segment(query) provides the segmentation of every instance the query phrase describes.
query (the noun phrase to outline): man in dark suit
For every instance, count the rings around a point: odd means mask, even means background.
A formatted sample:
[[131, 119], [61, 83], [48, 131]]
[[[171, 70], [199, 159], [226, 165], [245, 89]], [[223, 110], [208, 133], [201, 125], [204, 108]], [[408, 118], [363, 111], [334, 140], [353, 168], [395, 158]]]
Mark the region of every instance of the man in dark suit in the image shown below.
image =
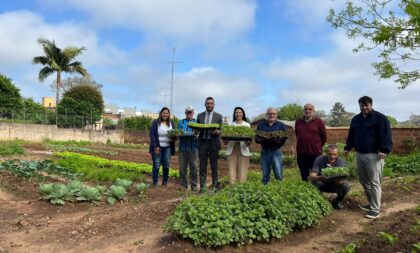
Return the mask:
[[[200, 193], [204, 192], [206, 188], [207, 170], [207, 163], [209, 158], [212, 174], [212, 187], [220, 190], [220, 185], [218, 181], [218, 163], [219, 151], [221, 148], [220, 131], [220, 127], [219, 129], [213, 130], [202, 129], [199, 131], [198, 144], [198, 153], [200, 164], [199, 170], [200, 172]], [[205, 111], [197, 115], [197, 123], [206, 124], [214, 124], [216, 123], [221, 125], [223, 122], [222, 115], [218, 113], [213, 111], [215, 104], [213, 97], [206, 97], [205, 103], [206, 111]]]

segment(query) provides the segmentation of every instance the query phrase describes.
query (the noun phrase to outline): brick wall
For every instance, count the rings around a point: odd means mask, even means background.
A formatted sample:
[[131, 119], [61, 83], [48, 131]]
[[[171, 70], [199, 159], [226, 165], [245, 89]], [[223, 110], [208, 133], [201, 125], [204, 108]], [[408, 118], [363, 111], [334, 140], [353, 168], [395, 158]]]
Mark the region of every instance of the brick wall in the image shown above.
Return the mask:
[[[393, 141], [394, 145], [393, 153], [400, 154], [406, 154], [415, 148], [420, 149], [420, 128], [392, 128]], [[338, 127], [336, 128], [327, 128], [327, 142], [330, 143], [345, 143], [348, 132], [348, 127]], [[149, 143], [149, 131], [125, 131], [125, 143]], [[288, 129], [288, 139], [285, 145], [282, 149], [284, 154], [295, 154], [295, 138], [293, 129]], [[252, 151], [256, 152], [260, 151], [260, 145], [253, 143], [250, 147]]]

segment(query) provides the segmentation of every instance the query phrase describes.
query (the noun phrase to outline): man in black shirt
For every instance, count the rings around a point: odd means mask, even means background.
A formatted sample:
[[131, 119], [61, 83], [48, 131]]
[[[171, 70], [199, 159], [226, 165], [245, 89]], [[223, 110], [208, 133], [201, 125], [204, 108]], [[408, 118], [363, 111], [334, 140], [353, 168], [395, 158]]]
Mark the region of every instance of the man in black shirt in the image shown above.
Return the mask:
[[361, 209], [367, 211], [366, 218], [376, 219], [380, 217], [381, 189], [382, 176], [385, 156], [391, 152], [393, 145], [390, 124], [386, 116], [372, 109], [372, 97], [364, 96], [358, 100], [361, 113], [353, 117], [348, 134], [345, 150], [345, 156], [354, 148], [357, 153], [356, 156], [359, 179], [364, 189], [369, 204], [360, 206]]

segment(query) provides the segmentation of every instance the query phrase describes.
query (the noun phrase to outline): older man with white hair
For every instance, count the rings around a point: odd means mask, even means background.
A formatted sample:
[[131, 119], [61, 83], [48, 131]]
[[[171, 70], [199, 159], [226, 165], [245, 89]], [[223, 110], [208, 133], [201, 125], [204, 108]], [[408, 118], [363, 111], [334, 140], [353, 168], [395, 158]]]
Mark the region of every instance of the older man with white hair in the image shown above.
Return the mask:
[[[282, 153], [280, 149], [286, 141], [287, 137], [265, 138], [256, 135], [256, 142], [261, 144], [262, 149], [261, 152], [261, 163], [263, 174], [262, 180], [263, 184], [267, 184], [270, 180], [270, 175], [271, 171], [273, 169], [276, 180], [283, 180], [283, 168]], [[262, 121], [257, 127], [257, 131], [268, 132], [286, 131], [286, 126], [281, 122], [277, 120], [277, 108], [269, 107], [266, 112], [266, 120]]]
[[[181, 129], [187, 135], [179, 137], [179, 155], [180, 177], [180, 182], [182, 186], [186, 189], [188, 189], [188, 183], [187, 179], [188, 171], [188, 166], [190, 170], [190, 183], [192, 192], [197, 190], [197, 161], [198, 157], [197, 144], [197, 140], [194, 134], [192, 129], [187, 125], [192, 122], [196, 122], [194, 115], [194, 108], [191, 106], [186, 106], [185, 113], [186, 117], [178, 122], [178, 129]], [[188, 134], [192, 134], [189, 137]]]

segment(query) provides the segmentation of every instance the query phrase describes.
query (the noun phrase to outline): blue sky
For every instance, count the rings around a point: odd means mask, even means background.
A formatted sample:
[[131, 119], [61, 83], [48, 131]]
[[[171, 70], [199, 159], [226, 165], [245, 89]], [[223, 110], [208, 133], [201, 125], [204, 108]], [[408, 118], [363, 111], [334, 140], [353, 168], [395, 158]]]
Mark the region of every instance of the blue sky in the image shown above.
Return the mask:
[[374, 98], [374, 108], [401, 121], [408, 119], [411, 114], [419, 114], [420, 84], [416, 83], [405, 90], [398, 90], [392, 80], [379, 80], [373, 73], [371, 62], [376, 60], [375, 51], [355, 54], [351, 51], [358, 43], [347, 39], [341, 31], [333, 30], [325, 20], [329, 9], [342, 6], [345, 1], [277, 0], [229, 0], [157, 0], [152, 1], [138, 0], [1, 0], [0, 8], [0, 72], [10, 77], [21, 90], [22, 95], [40, 101], [43, 96], [55, 96], [50, 87], [53, 77], [42, 83], [36, 79], [41, 66], [31, 64], [32, 57], [43, 54], [36, 40], [41, 37], [56, 41], [58, 47], [83, 46], [88, 49], [79, 58], [95, 80], [104, 85], [103, 94], [106, 103], [124, 107], [135, 107], [139, 110], [158, 110], [163, 106], [169, 106], [170, 84], [170, 65], [166, 62], [172, 58], [172, 48], [176, 47], [175, 60], [180, 61], [176, 66], [174, 80], [174, 113], [179, 117], [183, 117], [183, 109], [189, 104], [195, 107], [197, 112], [204, 111], [204, 97], [213, 96], [216, 101], [216, 111], [229, 116], [235, 106], [242, 106], [250, 117], [260, 114], [269, 106], [281, 106], [291, 102], [304, 103], [311, 102], [320, 110], [329, 111], [335, 102], [342, 102], [348, 111], [358, 112], [357, 100], [360, 96], [368, 95]]

